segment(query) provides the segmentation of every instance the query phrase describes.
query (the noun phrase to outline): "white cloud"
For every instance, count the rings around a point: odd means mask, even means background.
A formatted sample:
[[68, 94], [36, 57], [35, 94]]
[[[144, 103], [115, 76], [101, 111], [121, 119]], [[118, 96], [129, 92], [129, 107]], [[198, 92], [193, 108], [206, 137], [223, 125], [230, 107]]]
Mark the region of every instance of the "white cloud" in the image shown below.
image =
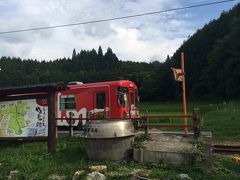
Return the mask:
[[[137, 29], [128, 29], [120, 27], [115, 27], [115, 28], [117, 32], [116, 38], [112, 41], [111, 42], [113, 49], [121, 48], [117, 54], [125, 60], [131, 60], [133, 59], [137, 61], [141, 61], [164, 60], [168, 54], [172, 54], [179, 46], [182, 42], [184, 38], [175, 38], [171, 41], [167, 38], [163, 32], [158, 32], [157, 36], [154, 35], [155, 39], [152, 38], [150, 41], [146, 40], [141, 40], [141, 37], [144, 36], [144, 32], [141, 31]], [[154, 34], [154, 30], [151, 29], [150, 31]]]
[[[64, 57], [70, 57], [74, 47], [78, 52], [82, 49], [97, 49], [100, 44], [105, 49], [110, 46], [120, 59], [137, 61], [164, 60], [168, 54], [171, 56], [187, 36], [194, 32], [193, 26], [194, 22], [190, 20], [192, 15], [185, 11], [178, 11], [142, 17], [84, 25], [47, 30], [20, 33], [4, 35], [0, 35], [0, 56], [4, 55], [9, 56], [18, 56], [22, 58], [32, 58], [40, 60], [44, 59], [49, 60]], [[0, 31], [40, 27], [88, 21], [115, 17], [162, 10], [181, 6], [181, 0], [154, 0], [150, 1], [134, 0], [83, 0], [79, 1], [59, 0], [20, 0], [9, 0], [0, 2]]]
[[29, 52], [31, 52], [33, 48], [31, 44], [27, 43], [23, 43], [19, 44], [19, 43], [14, 45], [4, 42], [0, 42], [0, 55], [3, 56], [10, 56], [19, 57], [23, 58], [21, 57], [28, 58], [29, 56]]
[[[33, 31], [18, 33], [7, 34], [1, 35], [0, 41], [4, 41], [13, 44], [29, 42], [33, 42], [39, 38], [45, 38], [47, 39], [52, 36], [53, 32], [52, 28], [48, 30], [40, 31]], [[30, 19], [15, 18], [7, 21], [2, 19], [0, 19], [0, 24], [2, 24], [5, 26], [0, 26], [0, 31], [3, 32], [14, 30], [18, 30], [30, 28], [39, 27], [44, 27], [49, 26], [49, 24], [43, 21], [37, 21]]]

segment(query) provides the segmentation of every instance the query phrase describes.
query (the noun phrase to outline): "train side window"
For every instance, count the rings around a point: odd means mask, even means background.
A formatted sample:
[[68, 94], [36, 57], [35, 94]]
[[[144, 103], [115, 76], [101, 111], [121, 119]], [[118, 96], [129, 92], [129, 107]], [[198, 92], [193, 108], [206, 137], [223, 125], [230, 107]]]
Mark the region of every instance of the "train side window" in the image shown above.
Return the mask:
[[63, 95], [61, 96], [60, 97], [60, 109], [61, 111], [66, 110], [71, 110], [76, 109], [76, 96], [74, 95]]
[[96, 93], [96, 105], [97, 107], [95, 108], [100, 109], [104, 109], [106, 106], [106, 94], [104, 93]]

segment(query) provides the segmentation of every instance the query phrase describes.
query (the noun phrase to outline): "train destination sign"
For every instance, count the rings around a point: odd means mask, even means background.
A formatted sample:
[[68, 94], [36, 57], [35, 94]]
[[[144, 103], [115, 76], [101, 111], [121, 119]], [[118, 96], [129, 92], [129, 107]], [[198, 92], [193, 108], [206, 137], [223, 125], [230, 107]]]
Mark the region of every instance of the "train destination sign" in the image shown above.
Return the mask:
[[0, 137], [44, 137], [48, 136], [48, 107], [47, 98], [36, 98], [34, 99], [13, 100], [9, 101], [0, 101]]

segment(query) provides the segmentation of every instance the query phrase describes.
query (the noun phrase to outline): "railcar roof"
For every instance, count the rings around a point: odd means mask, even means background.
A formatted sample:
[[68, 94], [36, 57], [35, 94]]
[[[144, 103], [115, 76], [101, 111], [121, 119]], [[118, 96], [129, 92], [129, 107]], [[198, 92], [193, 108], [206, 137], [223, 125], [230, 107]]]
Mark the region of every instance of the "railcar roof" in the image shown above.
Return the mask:
[[119, 81], [115, 81], [99, 82], [94, 83], [80, 84], [68, 85], [69, 90], [70, 89], [74, 88], [75, 90], [78, 86], [79, 88], [84, 87], [100, 86], [106, 85], [119, 86], [126, 86], [130, 87], [131, 86], [136, 88], [137, 86], [132, 81], [126, 80], [117, 80]]

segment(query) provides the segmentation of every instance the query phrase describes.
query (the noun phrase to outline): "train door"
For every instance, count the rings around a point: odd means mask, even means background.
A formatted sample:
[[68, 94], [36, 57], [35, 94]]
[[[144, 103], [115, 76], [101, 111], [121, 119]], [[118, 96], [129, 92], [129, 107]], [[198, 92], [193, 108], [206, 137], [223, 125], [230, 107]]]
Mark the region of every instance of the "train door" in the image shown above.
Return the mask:
[[94, 92], [93, 114], [94, 119], [102, 119], [108, 117], [109, 117], [110, 113], [109, 115], [109, 91], [107, 90], [102, 90]]

